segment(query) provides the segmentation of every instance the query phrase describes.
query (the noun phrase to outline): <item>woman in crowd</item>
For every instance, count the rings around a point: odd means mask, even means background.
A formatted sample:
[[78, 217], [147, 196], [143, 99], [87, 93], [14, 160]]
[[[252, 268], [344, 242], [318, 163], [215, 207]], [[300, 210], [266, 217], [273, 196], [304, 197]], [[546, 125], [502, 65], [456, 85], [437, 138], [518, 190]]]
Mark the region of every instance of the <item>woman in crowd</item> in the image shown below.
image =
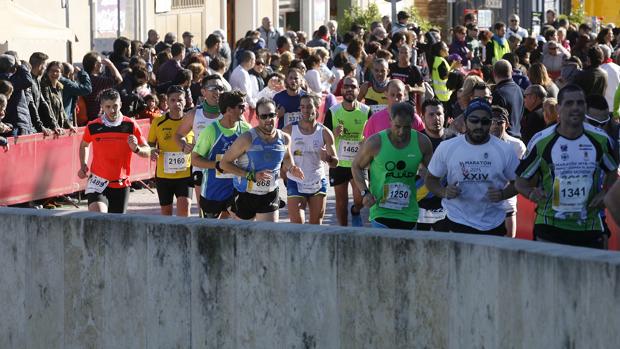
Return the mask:
[[559, 91], [558, 87], [556, 85], [552, 80], [548, 74], [545, 65], [538, 63], [532, 65], [528, 71], [528, 77], [530, 80], [531, 84], [537, 84], [543, 86], [547, 92], [547, 97], [552, 97], [556, 98]]
[[68, 129], [76, 133], [76, 127], [70, 124], [67, 118], [63, 103], [62, 93], [63, 87], [59, 80], [61, 76], [62, 63], [58, 61], [53, 61], [48, 64], [46, 70], [43, 75], [41, 81], [41, 96], [47, 102], [44, 104], [40, 104], [41, 108], [48, 109], [42, 113], [49, 113], [50, 119], [53, 125], [43, 125], [46, 127], [52, 129]]

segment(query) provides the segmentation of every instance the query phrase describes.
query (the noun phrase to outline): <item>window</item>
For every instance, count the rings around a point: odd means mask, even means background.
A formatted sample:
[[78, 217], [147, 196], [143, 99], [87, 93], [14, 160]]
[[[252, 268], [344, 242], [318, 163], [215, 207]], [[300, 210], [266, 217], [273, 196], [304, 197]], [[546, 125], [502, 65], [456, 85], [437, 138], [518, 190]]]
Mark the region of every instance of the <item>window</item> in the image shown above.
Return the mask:
[[205, 5], [205, 0], [172, 0], [172, 9], [183, 9], [187, 8], [204, 7]]

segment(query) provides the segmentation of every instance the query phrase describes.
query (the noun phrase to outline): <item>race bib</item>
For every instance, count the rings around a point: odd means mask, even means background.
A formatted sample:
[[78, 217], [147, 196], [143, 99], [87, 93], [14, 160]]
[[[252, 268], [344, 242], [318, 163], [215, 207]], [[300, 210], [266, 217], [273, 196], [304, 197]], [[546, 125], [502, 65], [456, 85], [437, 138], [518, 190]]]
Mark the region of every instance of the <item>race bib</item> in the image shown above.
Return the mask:
[[377, 112], [381, 111], [387, 108], [387, 105], [383, 104], [379, 104], [377, 105], [370, 105], [369, 107], [373, 114]]
[[553, 184], [553, 203], [552, 208], [559, 212], [581, 212], [586, 206], [589, 193], [593, 183], [593, 179], [588, 177], [574, 178], [562, 178], [556, 177]]
[[291, 112], [289, 113], [285, 113], [284, 116], [284, 126], [291, 124], [291, 123], [299, 121], [301, 118], [301, 112]]
[[384, 185], [383, 190], [383, 197], [378, 206], [389, 209], [397, 210], [401, 210], [407, 208], [409, 204], [411, 193], [410, 187], [402, 183], [389, 183]]
[[[225, 173], [218, 171], [220, 170], [215, 169], [216, 177], [216, 178], [221, 179], [230, 179], [234, 178], [234, 175], [230, 173]], [[222, 157], [223, 159], [223, 154], [217, 154], [216, 157], [216, 161], [221, 161]]]
[[87, 182], [87, 185], [85, 190], [85, 194], [94, 193], [102, 193], [108, 185], [109, 181], [105, 179], [94, 174], [93, 175], [92, 173]]
[[182, 152], [164, 152], [164, 173], [172, 174], [181, 171], [186, 170], [188, 167], [187, 155]]
[[269, 193], [273, 191], [277, 188], [277, 178], [266, 179], [268, 180], [256, 181], [248, 181], [247, 192], [252, 194], [263, 195]]
[[338, 156], [341, 160], [345, 160], [352, 161], [356, 155], [359, 150], [360, 146], [360, 142], [357, 141], [341, 140], [340, 139], [338, 147]]

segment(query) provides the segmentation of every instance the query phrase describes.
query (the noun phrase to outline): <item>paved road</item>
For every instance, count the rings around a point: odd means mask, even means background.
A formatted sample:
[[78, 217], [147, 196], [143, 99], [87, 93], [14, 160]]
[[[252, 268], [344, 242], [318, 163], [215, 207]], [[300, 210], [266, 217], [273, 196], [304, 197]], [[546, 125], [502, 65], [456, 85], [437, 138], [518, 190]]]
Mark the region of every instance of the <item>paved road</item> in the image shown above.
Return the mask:
[[[130, 194], [128, 209], [128, 214], [135, 214], [158, 215], [160, 212], [159, 203], [154, 187], [151, 192], [147, 189], [136, 190]], [[333, 189], [329, 186], [328, 191], [327, 203], [325, 217], [323, 224], [330, 225], [337, 225], [337, 221], [335, 213], [335, 195]], [[78, 209], [67, 204], [58, 210], [87, 210], [87, 204], [85, 200], [81, 200]], [[289, 222], [287, 206], [280, 211], [280, 221], [285, 222]], [[286, 188], [281, 183], [280, 192], [281, 198], [286, 201]], [[194, 199], [191, 214], [193, 216], [198, 216], [198, 210]], [[370, 226], [367, 221], [368, 209], [363, 209], [362, 214], [367, 226]], [[350, 225], [350, 216], [349, 223]]]

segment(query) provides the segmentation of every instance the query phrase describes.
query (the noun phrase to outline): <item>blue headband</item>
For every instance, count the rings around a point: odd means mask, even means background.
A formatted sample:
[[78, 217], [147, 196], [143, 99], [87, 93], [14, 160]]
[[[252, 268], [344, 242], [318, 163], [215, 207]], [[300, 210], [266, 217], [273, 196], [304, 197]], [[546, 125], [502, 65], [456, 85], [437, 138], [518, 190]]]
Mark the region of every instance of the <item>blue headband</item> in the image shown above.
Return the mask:
[[488, 113], [491, 118], [493, 114], [491, 106], [487, 100], [482, 98], [474, 98], [469, 104], [466, 109], [464, 113], [466, 118], [472, 113], [477, 110], [482, 110]]

